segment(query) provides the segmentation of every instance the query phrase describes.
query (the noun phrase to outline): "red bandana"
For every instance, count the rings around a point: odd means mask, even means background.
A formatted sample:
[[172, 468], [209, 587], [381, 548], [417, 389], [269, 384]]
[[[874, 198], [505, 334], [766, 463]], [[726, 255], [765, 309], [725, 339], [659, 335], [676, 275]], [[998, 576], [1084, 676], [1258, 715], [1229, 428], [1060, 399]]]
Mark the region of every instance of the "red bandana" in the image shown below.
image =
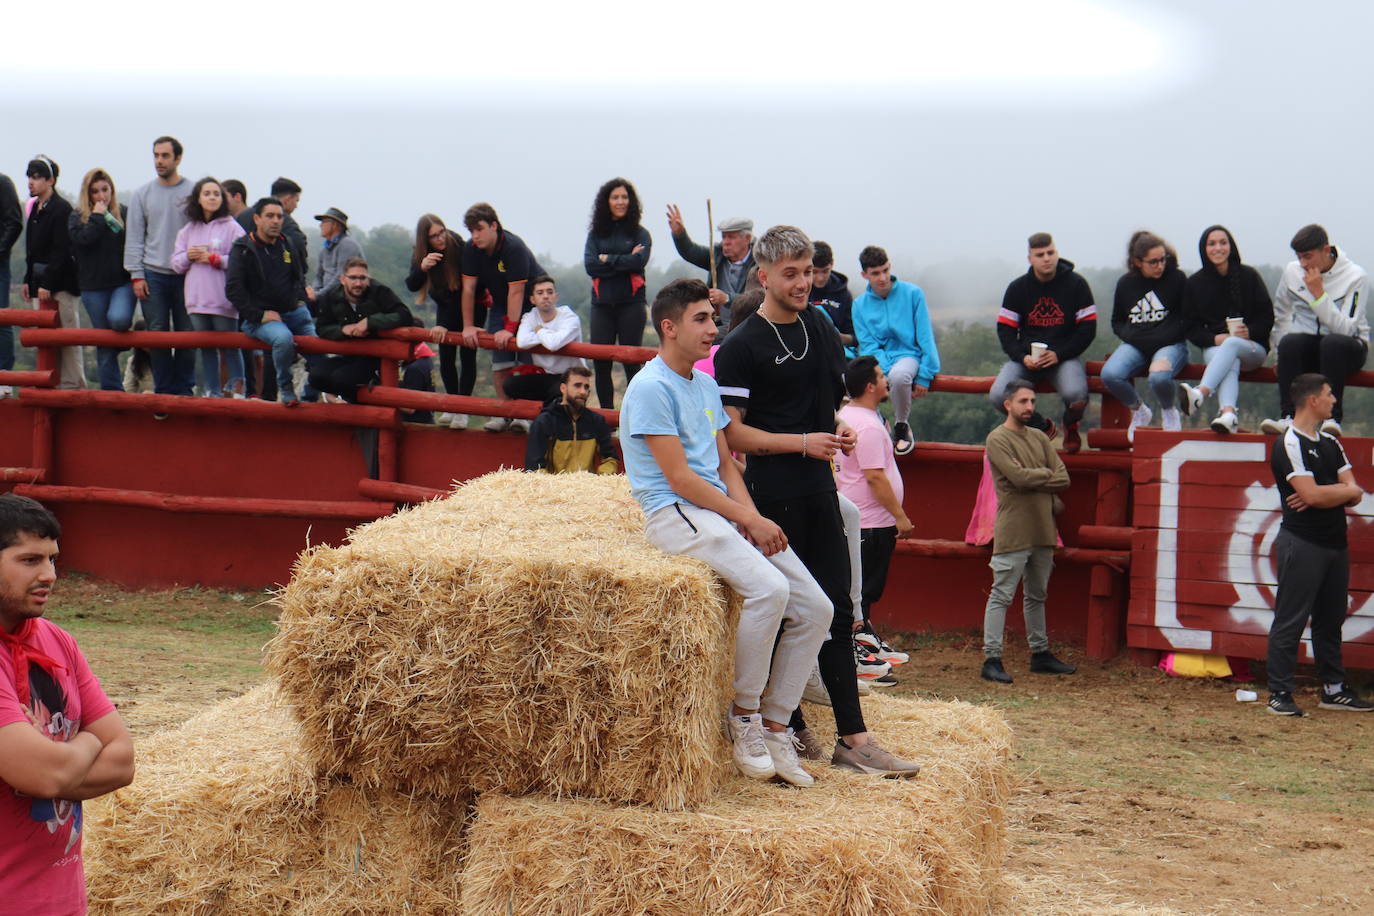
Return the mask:
[[0, 630], [0, 642], [4, 643], [8, 650], [14, 667], [15, 688], [21, 707], [28, 709], [31, 699], [29, 668], [31, 663], [37, 665], [55, 679], [56, 670], [62, 670], [64, 666], [57, 661], [26, 644], [26, 640], [31, 636], [36, 625], [34, 619], [30, 618], [24, 621], [13, 635]]

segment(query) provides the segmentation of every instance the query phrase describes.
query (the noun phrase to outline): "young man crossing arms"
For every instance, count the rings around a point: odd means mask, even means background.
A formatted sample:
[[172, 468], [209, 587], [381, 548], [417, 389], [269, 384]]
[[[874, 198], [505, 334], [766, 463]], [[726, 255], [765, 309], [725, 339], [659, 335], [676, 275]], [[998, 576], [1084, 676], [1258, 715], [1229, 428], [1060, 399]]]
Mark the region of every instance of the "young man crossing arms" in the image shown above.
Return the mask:
[[799, 764], [795, 736], [786, 723], [797, 705], [832, 615], [832, 604], [789, 546], [781, 528], [757, 511], [720, 431], [730, 424], [715, 381], [692, 366], [707, 356], [718, 333], [707, 287], [699, 279], [670, 282], [656, 295], [650, 318], [661, 339], [659, 355], [645, 365], [628, 386], [621, 411], [622, 447], [632, 491], [646, 515], [646, 538], [663, 552], [696, 557], [709, 565], [745, 600], [736, 636], [734, 702], [726, 717], [736, 765], [745, 776], [763, 779], [777, 776], [794, 785], [811, 786], [813, 779]]

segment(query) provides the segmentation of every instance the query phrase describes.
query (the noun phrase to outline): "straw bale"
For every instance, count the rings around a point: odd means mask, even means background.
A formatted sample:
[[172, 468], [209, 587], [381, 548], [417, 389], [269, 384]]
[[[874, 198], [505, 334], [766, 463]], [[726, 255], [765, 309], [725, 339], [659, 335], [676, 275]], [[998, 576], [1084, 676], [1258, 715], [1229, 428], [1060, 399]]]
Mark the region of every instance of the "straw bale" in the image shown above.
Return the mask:
[[344, 547], [317, 547], [302, 554], [283, 597], [278, 633], [269, 647], [268, 665], [301, 713], [306, 749], [327, 775], [346, 775], [360, 786], [403, 787], [454, 798], [489, 790], [577, 795], [677, 809], [703, 803], [731, 770], [719, 722], [730, 697], [738, 601], [700, 561], [661, 554], [644, 540], [642, 516], [623, 477], [496, 472], [459, 487], [449, 496], [355, 529]]
[[[477, 803], [462, 880], [462, 913], [554, 916], [640, 914], [849, 914], [988, 914], [1001, 887], [1000, 868], [1005, 852], [1004, 814], [1011, 790], [1011, 733], [998, 711], [964, 704], [875, 697], [865, 703], [866, 720], [885, 747], [922, 762], [925, 768], [915, 780], [884, 780], [808, 763], [818, 782], [806, 790], [732, 777], [718, 796], [695, 812], [665, 812], [582, 800], [486, 795]], [[824, 730], [818, 714], [813, 729]]]
[[126, 915], [291, 914], [299, 916], [334, 914], [453, 913], [458, 902], [458, 868], [469, 807], [464, 804], [383, 790], [364, 792], [342, 781], [319, 778], [304, 752], [295, 715], [279, 703], [272, 684], [210, 709], [180, 727], [153, 735], [138, 746], [139, 768], [134, 784], [87, 806], [85, 836], [86, 873], [92, 914]]

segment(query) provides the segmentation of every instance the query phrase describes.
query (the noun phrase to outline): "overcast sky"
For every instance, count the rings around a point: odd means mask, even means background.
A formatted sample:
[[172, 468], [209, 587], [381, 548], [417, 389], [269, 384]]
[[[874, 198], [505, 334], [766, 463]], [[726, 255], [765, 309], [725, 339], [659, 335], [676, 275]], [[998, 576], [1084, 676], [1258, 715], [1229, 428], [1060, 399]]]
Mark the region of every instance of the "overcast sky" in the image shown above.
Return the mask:
[[395, 0], [359, 7], [242, 0], [233, 6], [127, 0], [115, 9], [102, 2], [59, 2], [43, 9], [51, 28], [10, 38], [0, 59], [0, 168], [21, 186], [25, 162], [41, 151], [62, 166], [61, 187], [74, 193], [86, 168], [105, 166], [125, 193], [151, 177], [151, 138], [169, 132], [185, 143], [184, 175], [243, 179], [255, 197], [279, 174], [304, 185], [301, 217], [338, 205], [364, 228], [392, 221], [410, 227], [421, 212], [434, 211], [455, 225], [470, 202], [490, 200], [508, 228], [565, 263], [579, 259], [592, 195], [603, 179], [622, 174], [637, 184], [660, 265], [672, 256], [663, 207], [676, 201], [700, 241], [706, 236], [705, 198], [712, 197], [716, 216], [793, 223], [834, 244], [842, 268], [854, 275], [859, 247], [882, 243], [899, 263], [933, 265], [959, 258], [1023, 263], [1025, 235], [1049, 229], [1065, 255], [1088, 267], [1119, 264], [1131, 230], [1149, 227], [1174, 242], [1188, 270], [1197, 267], [1196, 236], [1211, 222], [1227, 223], [1250, 263], [1281, 263], [1294, 229], [1318, 220], [1356, 261], [1374, 269], [1374, 221], [1369, 218], [1371, 68], [1367, 60], [1374, 5], [1338, 0], [1313, 8], [1278, 2], [1179, 2], [962, 0], [958, 4], [861, 0], [845, 2], [645, 4], [611, 0], [590, 5], [518, 0], [476, 5]]

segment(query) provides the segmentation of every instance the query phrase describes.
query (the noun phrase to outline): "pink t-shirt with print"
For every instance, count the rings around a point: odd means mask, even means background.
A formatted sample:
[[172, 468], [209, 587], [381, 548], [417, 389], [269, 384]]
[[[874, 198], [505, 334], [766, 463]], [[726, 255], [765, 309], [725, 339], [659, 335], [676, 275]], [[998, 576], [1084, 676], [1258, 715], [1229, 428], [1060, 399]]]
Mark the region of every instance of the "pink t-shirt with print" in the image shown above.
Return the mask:
[[857, 444], [852, 455], [846, 456], [841, 452], [836, 452], [838, 489], [860, 509], [861, 528], [882, 528], [894, 526], [896, 519], [874, 496], [864, 473], [864, 469], [882, 469], [890, 483], [899, 505], [904, 499], [904, 485], [896, 464], [891, 438], [876, 411], [848, 403], [839, 412], [838, 417], [853, 429], [857, 436]]
[[[87, 912], [81, 840], [82, 807], [80, 802], [30, 798], [0, 781], [0, 916], [78, 916]], [[8, 646], [0, 645], [0, 727], [33, 721], [51, 740], [66, 741], [114, 709], [71, 635], [47, 620], [36, 619], [26, 644], [63, 665], [53, 678], [35, 664], [29, 663], [31, 698], [27, 713], [20, 703], [15, 687], [14, 667]]]

